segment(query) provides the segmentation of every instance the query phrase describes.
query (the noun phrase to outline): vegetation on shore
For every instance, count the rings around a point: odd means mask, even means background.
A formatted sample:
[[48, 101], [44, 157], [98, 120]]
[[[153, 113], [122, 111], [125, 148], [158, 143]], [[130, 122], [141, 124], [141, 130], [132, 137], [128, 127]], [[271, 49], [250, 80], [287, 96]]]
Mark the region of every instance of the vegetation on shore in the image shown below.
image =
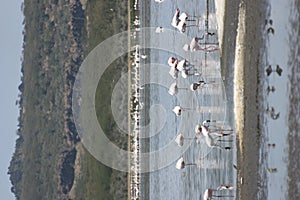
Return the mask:
[[[127, 29], [127, 2], [119, 0], [113, 1], [102, 1], [90, 0], [87, 4], [86, 10], [88, 21], [86, 21], [86, 27], [83, 40], [84, 42], [84, 54], [87, 55], [92, 49], [103, 41], [111, 36]], [[126, 199], [127, 195], [127, 173], [116, 171], [102, 164], [86, 152], [82, 164], [82, 177], [79, 183], [78, 187], [84, 190], [76, 190], [77, 192], [76, 196], [81, 196], [85, 199]], [[100, 125], [109, 138], [121, 147], [127, 146], [127, 136], [120, 139], [121, 135], [113, 119], [111, 108], [111, 96], [115, 83], [111, 80], [118, 80], [122, 72], [127, 71], [127, 60], [125, 56], [118, 59], [110, 65], [103, 75], [99, 82], [95, 98], [96, 106], [96, 111]]]
[[[81, 61], [81, 52], [80, 48], [73, 48], [81, 44], [77, 41], [80, 37], [80, 29], [76, 30], [74, 27], [75, 21], [73, 20], [74, 12], [81, 16], [82, 12], [79, 1], [67, 5], [57, 1], [48, 2], [44, 1], [25, 1], [22, 8], [25, 17], [24, 22], [24, 32], [23, 55], [21, 83], [19, 87], [20, 92], [19, 103], [20, 110], [18, 135], [19, 135], [16, 145], [16, 149], [9, 167], [10, 178], [13, 186], [12, 189], [17, 199], [65, 199], [73, 184], [74, 176], [74, 162], [76, 154], [75, 146], [79, 139], [72, 123], [72, 115], [70, 112], [70, 100], [71, 86], [77, 68]], [[79, 21], [77, 28], [81, 25]]]
[[[22, 8], [25, 18], [22, 71], [21, 83], [19, 87], [20, 93], [18, 102], [20, 107], [19, 126], [17, 132], [19, 137], [16, 142], [16, 148], [8, 171], [12, 184], [12, 191], [18, 199], [121, 199], [125, 199], [127, 195], [127, 174], [117, 171], [105, 166], [92, 157], [81, 145], [73, 120], [71, 107], [72, 88], [76, 74], [83, 59], [92, 49], [102, 41], [114, 34], [127, 30], [127, 2], [120, 0], [105, 0], [101, 1], [93, 0], [77, 0], [68, 2], [53, 0], [30, 1], [24, 0]], [[111, 95], [102, 94], [111, 94], [114, 86], [113, 80], [118, 80], [122, 72], [127, 70], [127, 59], [126, 55], [113, 63], [105, 72], [104, 78], [100, 80], [96, 97], [96, 110], [99, 121], [109, 138], [122, 148], [126, 147], [127, 139], [120, 139], [119, 131], [112, 117], [110, 107]]]

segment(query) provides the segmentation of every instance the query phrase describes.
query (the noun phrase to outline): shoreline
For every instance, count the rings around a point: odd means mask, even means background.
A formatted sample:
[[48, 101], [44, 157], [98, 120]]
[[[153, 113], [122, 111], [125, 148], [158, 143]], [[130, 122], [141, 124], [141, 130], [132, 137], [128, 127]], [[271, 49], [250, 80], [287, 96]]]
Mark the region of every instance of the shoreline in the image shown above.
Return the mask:
[[[140, 176], [140, 198], [145, 200], [150, 199], [150, 172], [146, 173], [141, 173]], [[144, 112], [141, 112], [141, 115], [144, 120], [143, 123], [141, 120], [141, 126], [145, 126], [150, 123], [148, 122], [150, 121], [148, 113], [150, 112], [150, 87], [146, 85], [144, 85], [143, 96], [145, 97], [144, 100]], [[149, 18], [151, 11], [150, 1], [149, 3], [143, 2], [140, 1], [139, 8], [140, 10], [141, 28], [150, 26], [150, 16]], [[141, 140], [140, 141], [140, 152], [144, 153], [150, 151], [150, 138], [145, 138]], [[147, 74], [148, 75], [150, 75], [150, 68], [145, 68], [148, 70], [140, 73], [144, 74], [145, 75], [141, 78], [145, 79], [141, 82], [149, 82]], [[141, 39], [142, 44], [140, 45], [142, 46], [146, 46], [149, 41]], [[144, 165], [149, 165], [149, 160], [141, 160], [140, 162]], [[143, 49], [144, 53], [150, 57], [150, 51]], [[140, 34], [139, 38], [144, 38], [144, 36]], [[146, 64], [144, 60], [142, 64]], [[147, 134], [146, 132], [145, 135]]]
[[128, 39], [127, 53], [128, 75], [127, 92], [127, 116], [128, 124], [127, 129], [128, 133], [127, 142], [127, 157], [128, 161], [127, 182], [127, 199], [130, 200], [131, 198], [131, 151], [131, 110], [131, 83], [131, 58], [130, 56], [131, 40], [130, 36], [131, 24], [130, 2], [132, 1], [128, 0], [127, 1], [127, 18], [128, 22], [127, 27], [128, 34], [127, 41]]
[[234, 108], [237, 138], [238, 163], [237, 164], [238, 170], [237, 183], [238, 187], [237, 194], [239, 199], [257, 199], [259, 178], [259, 145], [260, 141], [259, 118], [259, 105], [258, 101], [259, 89], [259, 67], [261, 64], [261, 57], [260, 53], [261, 45], [263, 41], [262, 37], [261, 26], [264, 19], [264, 14], [263, 12], [264, 6], [263, 2], [256, 0], [250, 2], [243, 0], [241, 0], [239, 7], [238, 25], [236, 42], [234, 78]]

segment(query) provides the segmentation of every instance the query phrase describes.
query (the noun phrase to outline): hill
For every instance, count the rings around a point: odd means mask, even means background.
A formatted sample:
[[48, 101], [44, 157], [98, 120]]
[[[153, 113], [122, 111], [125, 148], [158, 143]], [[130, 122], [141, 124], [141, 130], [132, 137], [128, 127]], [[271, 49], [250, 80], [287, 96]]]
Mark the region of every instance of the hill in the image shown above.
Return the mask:
[[[17, 133], [19, 137], [16, 142], [15, 150], [8, 171], [12, 185], [11, 189], [17, 199], [31, 200], [38, 199], [125, 199], [127, 194], [126, 179], [127, 174], [115, 171], [103, 165], [94, 159], [83, 147], [74, 124], [72, 113], [72, 89], [76, 75], [85, 55], [95, 46], [110, 36], [127, 29], [127, 16], [126, 2], [119, 0], [112, 1], [108, 0], [97, 1], [93, 0], [86, 1], [82, 0], [59, 1], [55, 0], [25, 0], [21, 8], [24, 14], [24, 37], [22, 71], [21, 83], [19, 87], [20, 95], [18, 100], [20, 109], [19, 122]], [[102, 98], [100, 104], [96, 105], [99, 121], [108, 134], [109, 138], [114, 139], [119, 133], [112, 119], [110, 107], [110, 96], [99, 95], [94, 98]], [[126, 57], [124, 56], [113, 63], [106, 72], [108, 77], [100, 80], [97, 94], [109, 93], [115, 85], [109, 81], [120, 76], [122, 71], [119, 65], [125, 66]], [[118, 140], [117, 144], [124, 147], [126, 143]]]

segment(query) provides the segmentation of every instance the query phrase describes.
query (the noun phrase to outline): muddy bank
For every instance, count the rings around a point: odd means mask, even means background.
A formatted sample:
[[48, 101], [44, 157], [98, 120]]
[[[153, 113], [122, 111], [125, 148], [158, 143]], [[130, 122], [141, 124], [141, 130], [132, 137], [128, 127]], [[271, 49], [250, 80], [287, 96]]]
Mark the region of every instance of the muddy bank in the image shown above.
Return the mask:
[[238, 195], [239, 199], [257, 199], [259, 177], [258, 173], [259, 161], [259, 141], [260, 136], [259, 123], [259, 112], [258, 108], [259, 104], [258, 100], [259, 80], [259, 74], [262, 61], [260, 53], [261, 45], [263, 44], [262, 35], [262, 27], [265, 17], [265, 4], [259, 0], [249, 1], [240, 0], [239, 11], [235, 57], [234, 74], [234, 103], [235, 121], [238, 140], [237, 139], [238, 157]]

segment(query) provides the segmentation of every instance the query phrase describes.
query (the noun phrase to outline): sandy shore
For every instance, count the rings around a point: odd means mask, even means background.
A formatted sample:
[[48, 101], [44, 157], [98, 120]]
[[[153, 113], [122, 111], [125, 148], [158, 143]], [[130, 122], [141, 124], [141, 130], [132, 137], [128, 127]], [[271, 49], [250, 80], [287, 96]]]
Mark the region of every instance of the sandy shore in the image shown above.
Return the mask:
[[[225, 82], [230, 82], [233, 74], [234, 94], [234, 102], [235, 124], [237, 135], [237, 165], [238, 169], [237, 186], [237, 198], [242, 200], [249, 199], [253, 200], [258, 198], [257, 196], [259, 184], [259, 176], [258, 172], [259, 162], [259, 140], [260, 136], [259, 129], [258, 91], [259, 75], [259, 71], [261, 64], [260, 50], [262, 42], [262, 28], [265, 18], [265, 4], [261, 1], [255, 0], [251, 1], [241, 0], [235, 0], [224, 3], [219, 3], [217, 10], [218, 19], [223, 17], [223, 21], [218, 22], [220, 28], [224, 30], [218, 34], [222, 37], [220, 43], [222, 51], [221, 63], [222, 69], [222, 75]], [[233, 64], [235, 69], [230, 69]]]
[[239, 7], [238, 26], [237, 33], [235, 57], [234, 84], [234, 107], [236, 128], [238, 139], [237, 145], [238, 151], [238, 195], [239, 199], [257, 199], [259, 180], [258, 170], [259, 164], [259, 139], [260, 135], [259, 130], [258, 90], [259, 70], [261, 67], [261, 60], [260, 49], [263, 42], [262, 37], [262, 27], [265, 17], [264, 10], [265, 6], [261, 1], [255, 0], [251, 1], [241, 0]]

